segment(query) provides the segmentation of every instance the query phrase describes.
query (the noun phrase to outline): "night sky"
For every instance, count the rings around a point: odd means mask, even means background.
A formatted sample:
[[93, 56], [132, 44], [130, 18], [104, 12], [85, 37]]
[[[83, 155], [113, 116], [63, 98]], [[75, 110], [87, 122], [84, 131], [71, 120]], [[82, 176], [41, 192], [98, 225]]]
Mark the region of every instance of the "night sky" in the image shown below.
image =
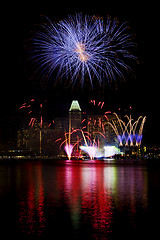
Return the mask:
[[[112, 111], [116, 111], [120, 108], [129, 115], [128, 109], [132, 105], [132, 114], [136, 117], [140, 115], [147, 116], [147, 120], [144, 129], [144, 142], [150, 144], [160, 144], [159, 136], [160, 132], [159, 123], [159, 68], [158, 64], [159, 58], [159, 34], [158, 5], [148, 1], [141, 4], [140, 1], [127, 1], [127, 4], [120, 1], [83, 1], [70, 2], [66, 1], [33, 1], [32, 2], [26, 1], [21, 1], [21, 3], [4, 3], [1, 9], [2, 13], [1, 27], [2, 35], [2, 57], [3, 64], [1, 70], [1, 93], [0, 140], [2, 142], [11, 138], [15, 135], [16, 131], [19, 126], [18, 109], [26, 100], [34, 97], [41, 100], [47, 100], [47, 111], [52, 115], [65, 112], [72, 99], [78, 99], [83, 107], [86, 108], [90, 98], [99, 101], [105, 101], [105, 108]], [[105, 89], [99, 87], [92, 88], [76, 86], [74, 89], [66, 84], [60, 84], [55, 88], [51, 78], [45, 87], [40, 84], [40, 77], [34, 76], [31, 64], [28, 59], [28, 41], [35, 30], [37, 25], [42, 23], [45, 15], [51, 19], [60, 20], [67, 17], [70, 13], [72, 15], [80, 12], [91, 15], [98, 15], [104, 18], [108, 15], [118, 18], [120, 22], [128, 21], [132, 31], [136, 36], [135, 40], [137, 44], [136, 54], [140, 61], [140, 64], [135, 64], [134, 68], [135, 78], [131, 75], [126, 75], [126, 81], [123, 83], [112, 84]]]

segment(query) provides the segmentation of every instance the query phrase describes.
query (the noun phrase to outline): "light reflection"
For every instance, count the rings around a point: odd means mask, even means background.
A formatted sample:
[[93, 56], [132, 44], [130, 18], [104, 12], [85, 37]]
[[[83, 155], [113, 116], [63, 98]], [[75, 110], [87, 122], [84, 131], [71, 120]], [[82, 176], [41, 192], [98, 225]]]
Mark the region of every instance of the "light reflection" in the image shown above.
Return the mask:
[[[28, 164], [25, 174], [22, 175], [19, 181], [27, 184], [26, 188], [21, 191], [25, 193], [20, 195], [19, 212], [19, 224], [21, 231], [33, 236], [36, 234], [40, 236], [46, 230], [47, 224], [47, 214], [51, 215], [55, 222], [58, 213], [58, 217], [63, 219], [65, 212], [67, 213], [72, 224], [72, 228], [77, 233], [79, 233], [88, 226], [92, 235], [92, 239], [109, 239], [109, 237], [113, 231], [113, 226], [115, 219], [115, 211], [122, 212], [127, 210], [128, 222], [134, 226], [136, 220], [137, 208], [140, 206], [146, 209], [147, 205], [148, 188], [147, 187], [147, 174], [141, 167], [127, 166], [117, 166], [104, 163], [95, 164], [79, 162], [81, 163], [75, 163], [71, 160], [68, 164], [68, 162], [58, 165], [44, 166], [42, 163], [37, 165], [32, 164]], [[64, 213], [57, 211], [57, 209], [63, 209]], [[46, 208], [48, 212], [44, 212]]]
[[27, 174], [28, 186], [27, 191], [24, 196], [20, 196], [23, 198], [20, 200], [19, 213], [19, 224], [22, 232], [29, 235], [34, 234], [41, 235], [45, 226], [44, 207], [44, 189], [42, 175], [42, 166], [40, 165], [35, 167], [35, 168], [31, 165], [33, 164], [28, 164], [27, 169]]
[[[123, 166], [119, 167], [115, 166], [99, 165], [87, 165], [85, 164], [78, 167], [70, 166], [68, 171], [68, 165], [65, 169], [65, 172], [72, 171], [72, 174], [66, 174], [65, 177], [66, 177], [65, 182], [70, 182], [65, 190], [70, 192], [67, 197], [72, 207], [71, 211], [71, 215], [75, 215], [81, 213], [81, 219], [83, 223], [91, 222], [91, 225], [94, 239], [100, 239], [100, 235], [102, 235], [102, 239], [108, 239], [103, 236], [108, 236], [112, 231], [112, 225], [114, 220], [114, 216], [113, 209], [116, 207], [121, 211], [125, 210], [126, 205], [131, 224], [135, 221], [137, 206], [142, 205], [146, 208], [147, 198], [147, 186], [144, 180], [144, 173], [141, 168], [137, 169], [132, 166]], [[74, 227], [77, 228], [78, 222], [73, 222]]]
[[105, 189], [104, 184], [104, 174], [103, 167], [98, 166], [98, 167], [94, 165], [93, 167], [84, 167], [82, 170], [82, 190], [83, 188], [82, 197], [82, 212], [84, 219], [85, 222], [91, 221], [93, 232], [93, 239], [100, 239], [101, 233], [102, 235], [102, 239], [105, 239], [105, 236], [111, 232], [112, 212], [112, 201], [113, 201], [112, 197], [111, 192]]

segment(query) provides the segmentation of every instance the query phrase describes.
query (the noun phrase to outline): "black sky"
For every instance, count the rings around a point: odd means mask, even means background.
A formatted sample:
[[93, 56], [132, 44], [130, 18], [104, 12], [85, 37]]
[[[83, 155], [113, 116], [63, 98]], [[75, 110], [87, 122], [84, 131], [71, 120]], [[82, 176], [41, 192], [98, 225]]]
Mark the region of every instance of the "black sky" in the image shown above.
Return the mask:
[[[159, 112], [159, 72], [158, 61], [159, 49], [158, 42], [159, 36], [158, 3], [148, 1], [143, 3], [139, 1], [116, 1], [54, 1], [36, 1], [25, 1], [9, 3], [5, 3], [2, 8], [2, 42], [3, 64], [1, 72], [1, 130], [5, 121], [10, 124], [10, 129], [17, 125], [11, 123], [15, 116], [18, 107], [29, 97], [34, 96], [45, 98], [47, 97], [53, 107], [61, 100], [61, 104], [69, 102], [74, 98], [78, 98], [85, 105], [89, 98], [102, 99], [108, 107], [116, 111], [120, 107], [127, 108], [131, 105], [135, 113], [148, 116], [145, 127], [146, 141], [159, 144], [159, 135], [160, 131], [158, 118]], [[42, 23], [44, 15], [50, 18], [59, 20], [78, 12], [91, 15], [98, 15], [104, 17], [108, 15], [119, 18], [120, 22], [128, 21], [133, 33], [136, 35], [137, 49], [137, 54], [141, 63], [135, 66], [135, 71], [136, 79], [129, 75], [126, 78], [126, 82], [120, 84], [116, 87], [111, 86], [106, 92], [96, 89], [93, 92], [82, 89], [78, 89], [75, 91], [61, 87], [55, 91], [50, 82], [47, 88], [42, 87], [39, 82], [35, 80], [30, 70], [30, 65], [27, 60], [26, 45], [27, 41], [34, 30], [36, 25]]]

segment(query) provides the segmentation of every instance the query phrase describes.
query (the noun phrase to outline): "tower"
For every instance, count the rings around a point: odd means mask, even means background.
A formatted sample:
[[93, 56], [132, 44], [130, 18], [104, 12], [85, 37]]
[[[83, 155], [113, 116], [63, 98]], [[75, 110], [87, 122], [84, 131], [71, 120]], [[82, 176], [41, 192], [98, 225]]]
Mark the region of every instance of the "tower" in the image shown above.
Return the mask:
[[[81, 109], [79, 104], [77, 100], [73, 100], [70, 107], [69, 112], [69, 135], [73, 130], [80, 129], [81, 127]], [[78, 140], [81, 136], [81, 132], [80, 131], [76, 131], [76, 132], [71, 134], [70, 139], [70, 144], [74, 145]]]

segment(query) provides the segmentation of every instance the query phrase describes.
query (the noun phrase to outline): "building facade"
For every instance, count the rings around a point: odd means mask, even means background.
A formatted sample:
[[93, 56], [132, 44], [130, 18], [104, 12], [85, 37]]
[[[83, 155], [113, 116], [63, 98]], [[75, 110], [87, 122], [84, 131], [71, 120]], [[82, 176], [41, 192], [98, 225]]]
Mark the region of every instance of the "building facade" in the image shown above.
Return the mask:
[[88, 132], [88, 136], [90, 136], [90, 141], [97, 141], [98, 147], [102, 148], [106, 145], [113, 145], [117, 144], [117, 138], [115, 132], [111, 126], [108, 122], [114, 120], [114, 122], [117, 121], [116, 117], [112, 114], [108, 114], [107, 117], [103, 115], [89, 114], [86, 116], [85, 123], [82, 117], [82, 113], [81, 108], [77, 100], [73, 100], [69, 109], [68, 115], [66, 117], [56, 118], [54, 120], [54, 124], [51, 128], [47, 122], [40, 123], [36, 119], [32, 125], [28, 126], [28, 125], [18, 130], [17, 135], [17, 147], [21, 150], [26, 153], [35, 155], [56, 156], [61, 156], [65, 155], [64, 147], [66, 143], [70, 144], [74, 146], [73, 151], [73, 155], [80, 151], [79, 145], [84, 145], [86, 140], [90, 144], [89, 140], [84, 139], [84, 135], [83, 132]]
[[96, 139], [98, 141], [99, 147], [102, 147], [106, 145], [113, 145], [117, 144], [117, 137], [114, 130], [113, 129], [108, 123], [109, 122], [113, 121], [111, 120], [117, 121], [117, 120], [113, 114], [108, 114], [106, 118], [106, 115], [99, 115], [93, 114], [87, 116], [87, 131], [91, 134], [92, 138], [92, 139]]

